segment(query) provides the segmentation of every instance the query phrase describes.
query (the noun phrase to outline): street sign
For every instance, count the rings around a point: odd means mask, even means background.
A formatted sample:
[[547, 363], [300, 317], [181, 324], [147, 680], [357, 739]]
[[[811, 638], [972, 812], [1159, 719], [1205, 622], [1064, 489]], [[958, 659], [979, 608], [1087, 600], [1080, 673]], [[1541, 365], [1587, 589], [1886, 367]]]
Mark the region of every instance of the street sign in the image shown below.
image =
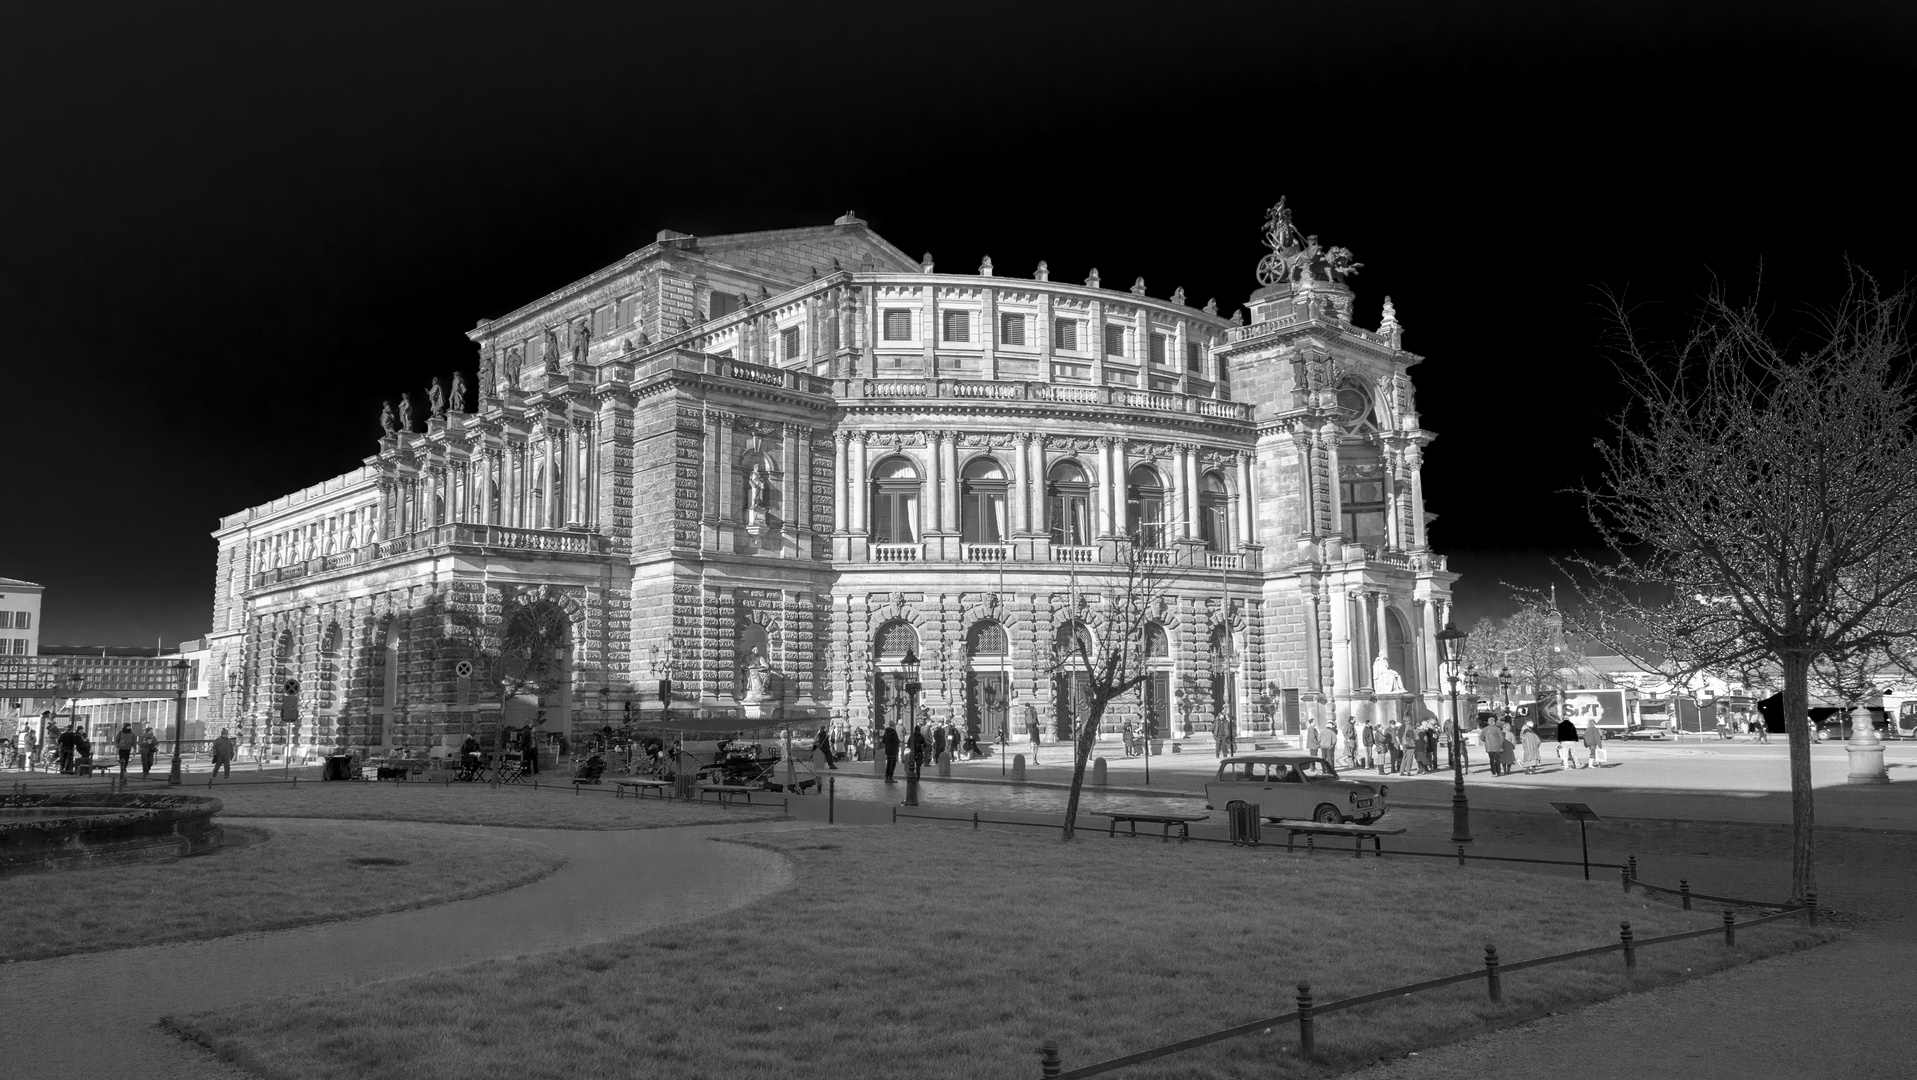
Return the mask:
[[473, 666], [471, 662], [467, 660], [461, 660], [455, 665], [456, 676], [463, 679], [472, 677], [473, 671]]
[[1564, 803], [1552, 802], [1552, 806], [1564, 818], [1577, 821], [1580, 826], [1580, 836], [1583, 855], [1583, 869], [1585, 881], [1590, 879], [1589, 869], [1588, 840], [1586, 836], [1586, 823], [1603, 820], [1587, 804], [1579, 803]]

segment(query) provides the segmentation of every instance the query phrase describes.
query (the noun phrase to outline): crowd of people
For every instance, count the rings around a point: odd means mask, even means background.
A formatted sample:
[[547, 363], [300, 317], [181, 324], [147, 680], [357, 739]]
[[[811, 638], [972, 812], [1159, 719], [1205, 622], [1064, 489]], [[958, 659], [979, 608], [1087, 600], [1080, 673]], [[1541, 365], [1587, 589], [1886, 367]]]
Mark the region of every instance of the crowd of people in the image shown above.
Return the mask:
[[[0, 741], [0, 765], [31, 771], [48, 767], [65, 776], [95, 769], [93, 742], [83, 725], [70, 722], [63, 728], [51, 728], [43, 741], [32, 728], [23, 727], [14, 735]], [[143, 776], [150, 774], [159, 746], [158, 738], [150, 725], [137, 735], [130, 724], [125, 724], [112, 740], [120, 770], [125, 773], [130, 767], [133, 754], [138, 752]]]
[[[1333, 721], [1315, 717], [1306, 727], [1302, 738], [1306, 752], [1327, 759], [1339, 768], [1373, 770], [1385, 774], [1414, 775], [1452, 768], [1450, 738], [1436, 717], [1390, 721], [1355, 721], [1348, 715]], [[1565, 770], [1607, 765], [1604, 732], [1593, 719], [1582, 728], [1568, 718], [1553, 720], [1548, 713], [1536, 721], [1486, 713], [1478, 719], [1479, 744], [1492, 775], [1507, 775], [1519, 768], [1530, 774], [1543, 767], [1540, 751], [1547, 740], [1554, 745], [1558, 765]], [[1464, 769], [1471, 768], [1471, 746], [1461, 738], [1458, 747]], [[1442, 764], [1439, 760], [1441, 746], [1445, 752]]]

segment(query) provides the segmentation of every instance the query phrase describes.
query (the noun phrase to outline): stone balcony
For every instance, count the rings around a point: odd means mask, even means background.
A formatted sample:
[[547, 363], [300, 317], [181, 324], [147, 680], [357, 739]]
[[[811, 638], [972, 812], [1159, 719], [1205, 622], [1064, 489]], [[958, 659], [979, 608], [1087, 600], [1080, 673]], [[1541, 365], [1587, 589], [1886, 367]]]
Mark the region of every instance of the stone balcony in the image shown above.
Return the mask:
[[[1104, 539], [1089, 545], [1059, 545], [1044, 537], [1014, 537], [1003, 542], [985, 543], [966, 542], [951, 534], [928, 534], [915, 543], [871, 543], [860, 535], [841, 535], [836, 563], [841, 571], [878, 564], [926, 566], [954, 564], [993, 567], [1012, 565], [1025, 569], [1056, 567], [1061, 570], [1076, 566], [1119, 568], [1123, 564], [1120, 540]], [[1181, 541], [1172, 547], [1143, 549], [1140, 553], [1141, 566], [1168, 571], [1260, 571], [1263, 561], [1262, 547], [1252, 546], [1236, 552], [1205, 551], [1192, 541]]]
[[250, 589], [259, 589], [330, 573], [364, 567], [390, 559], [459, 548], [505, 552], [533, 552], [577, 556], [607, 556], [611, 554], [610, 538], [584, 529], [551, 530], [527, 529], [469, 523], [450, 523], [328, 554], [312, 557], [253, 574]]
[[935, 399], [1013, 404], [1026, 403], [1078, 406], [1102, 412], [1118, 409], [1193, 415], [1212, 419], [1245, 422], [1250, 420], [1249, 404], [1171, 391], [1147, 391], [1124, 386], [944, 378], [890, 377], [833, 380], [834, 397], [847, 402], [917, 401]]

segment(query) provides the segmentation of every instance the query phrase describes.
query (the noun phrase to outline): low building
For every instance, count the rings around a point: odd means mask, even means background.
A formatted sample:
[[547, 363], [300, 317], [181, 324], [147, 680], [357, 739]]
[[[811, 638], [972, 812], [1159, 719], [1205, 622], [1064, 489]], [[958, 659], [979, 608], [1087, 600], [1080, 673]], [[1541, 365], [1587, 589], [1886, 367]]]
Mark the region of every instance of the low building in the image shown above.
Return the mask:
[[[44, 587], [40, 584], [0, 576], [0, 657], [39, 656], [39, 637]], [[33, 698], [0, 698], [0, 739], [13, 738], [23, 722], [38, 717], [41, 711], [52, 707], [52, 702]]]
[[1057, 642], [1099, 634], [1123, 546], [1139, 544], [1168, 580], [1166, 601], [1145, 638], [1153, 679], [1105, 718], [1114, 726], [1149, 709], [1161, 730], [1201, 732], [1226, 715], [1246, 730], [1292, 729], [1311, 714], [1409, 706], [1440, 711], [1435, 634], [1448, 620], [1453, 575], [1429, 545], [1420, 471], [1432, 433], [1421, 425], [1393, 304], [1375, 331], [1352, 322], [1351, 253], [1297, 233], [1282, 203], [1272, 211], [1248, 315], [1101, 282], [1001, 275], [989, 260], [960, 274], [908, 256], [850, 214], [829, 225], [705, 238], [671, 232], [610, 266], [471, 330], [480, 373], [388, 407], [384, 437], [360, 468], [221, 521], [208, 678], [213, 719], [262, 744], [417, 746], [524, 724], [564, 733], [670, 709], [761, 725], [949, 719], [989, 736], [1069, 729], [1082, 698], [1049, 661]]

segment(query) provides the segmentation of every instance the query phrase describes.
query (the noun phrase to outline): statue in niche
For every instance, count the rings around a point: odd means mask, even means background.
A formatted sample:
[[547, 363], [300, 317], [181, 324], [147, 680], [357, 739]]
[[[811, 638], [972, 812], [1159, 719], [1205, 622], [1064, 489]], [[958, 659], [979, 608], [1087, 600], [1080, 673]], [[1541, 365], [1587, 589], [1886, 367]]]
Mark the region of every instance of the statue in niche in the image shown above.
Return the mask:
[[749, 509], [762, 516], [766, 509], [766, 500], [768, 477], [764, 462], [755, 462], [748, 479], [749, 489]]
[[438, 379], [434, 376], [427, 391], [430, 414], [433, 419], [444, 419], [446, 407], [445, 402], [445, 396]]
[[507, 389], [517, 390], [524, 359], [523, 349], [513, 349], [508, 352], [505, 363], [504, 379]]
[[400, 430], [407, 433], [412, 433], [414, 429], [413, 409], [409, 394], [402, 393], [399, 403], [399, 422]]
[[590, 323], [582, 320], [574, 329], [573, 338], [574, 346], [572, 356], [573, 363], [582, 365], [586, 363], [592, 333]]
[[1381, 653], [1373, 660], [1372, 671], [1372, 688], [1375, 694], [1404, 694], [1406, 691], [1400, 675], [1391, 667], [1386, 656]]
[[545, 370], [547, 374], [556, 375], [560, 373], [560, 363], [559, 359], [560, 343], [556, 328], [549, 328], [545, 331], [544, 340], [544, 354]]
[[463, 373], [455, 372], [452, 377], [452, 386], [448, 410], [454, 413], [463, 413], [465, 409], [466, 385], [463, 377]]
[[761, 701], [768, 695], [771, 676], [771, 665], [762, 648], [756, 645], [749, 650], [745, 660], [746, 691], [743, 700], [748, 703]]
[[392, 402], [388, 401], [383, 403], [382, 411], [380, 417], [380, 422], [384, 435], [389, 437], [397, 434], [397, 425], [394, 414]]

